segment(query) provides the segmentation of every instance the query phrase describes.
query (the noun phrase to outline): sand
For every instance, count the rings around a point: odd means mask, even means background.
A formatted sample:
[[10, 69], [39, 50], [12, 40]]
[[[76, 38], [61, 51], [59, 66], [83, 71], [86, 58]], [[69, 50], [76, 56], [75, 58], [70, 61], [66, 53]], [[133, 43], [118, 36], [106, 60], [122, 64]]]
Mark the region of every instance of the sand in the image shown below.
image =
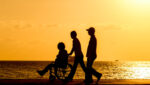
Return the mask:
[[[56, 80], [52, 82], [47, 79], [0, 79], [0, 85], [86, 85], [83, 81], [85, 80], [77, 79], [72, 81], [65, 83], [67, 82], [63, 82], [60, 80]], [[137, 85], [135, 84], [140, 85], [150, 85], [150, 80], [148, 79], [142, 79], [144, 80], [137, 79], [133, 79], [129, 80], [131, 79], [121, 80], [112, 79], [110, 80], [105, 80], [104, 79], [100, 80], [100, 81], [96, 83], [96, 80], [94, 80], [94, 82], [89, 85], [93, 85], [95, 84], [99, 85], [110, 84], [110, 85], [114, 84], [121, 85], [119, 84], [124, 84], [127, 85], [125, 84]]]

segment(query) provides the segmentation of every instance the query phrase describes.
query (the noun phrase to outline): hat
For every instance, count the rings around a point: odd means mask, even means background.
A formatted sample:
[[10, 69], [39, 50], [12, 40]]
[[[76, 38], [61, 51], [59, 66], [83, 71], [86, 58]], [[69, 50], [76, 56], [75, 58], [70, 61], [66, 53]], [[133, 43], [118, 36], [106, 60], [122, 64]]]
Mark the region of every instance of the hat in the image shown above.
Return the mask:
[[89, 27], [91, 28], [87, 29], [87, 31], [95, 32], [95, 28], [93, 27]]

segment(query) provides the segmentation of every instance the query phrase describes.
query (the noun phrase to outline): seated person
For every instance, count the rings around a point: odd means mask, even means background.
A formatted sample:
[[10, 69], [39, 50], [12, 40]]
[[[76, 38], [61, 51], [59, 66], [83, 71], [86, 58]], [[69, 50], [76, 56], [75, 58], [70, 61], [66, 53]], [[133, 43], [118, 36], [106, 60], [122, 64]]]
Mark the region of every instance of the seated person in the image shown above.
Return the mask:
[[[68, 60], [68, 55], [66, 49], [65, 51], [65, 46], [63, 42], [60, 42], [58, 45], [59, 52], [57, 56], [56, 55], [55, 63], [53, 63], [49, 64], [46, 68], [40, 71], [36, 71], [42, 76], [47, 72], [48, 72], [49, 69], [50, 71], [50, 79], [54, 79], [55, 77], [56, 76], [52, 75], [52, 70], [51, 72], [52, 68], [53, 67], [57, 68], [58, 67], [65, 68], [67, 66]], [[57, 71], [56, 69], [55, 71]]]

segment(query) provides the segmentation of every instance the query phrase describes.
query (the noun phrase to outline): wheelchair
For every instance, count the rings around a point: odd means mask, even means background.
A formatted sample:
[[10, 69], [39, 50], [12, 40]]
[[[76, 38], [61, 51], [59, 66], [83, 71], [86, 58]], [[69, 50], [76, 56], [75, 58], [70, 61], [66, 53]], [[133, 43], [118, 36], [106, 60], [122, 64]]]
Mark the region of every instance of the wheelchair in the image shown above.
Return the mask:
[[[72, 65], [68, 63], [64, 65], [56, 65], [53, 67], [52, 67], [51, 71], [54, 76], [59, 80], [65, 80], [68, 76], [71, 71], [72, 67]], [[53, 64], [55, 64], [54, 62]], [[50, 77], [49, 76], [49, 78], [50, 78]]]

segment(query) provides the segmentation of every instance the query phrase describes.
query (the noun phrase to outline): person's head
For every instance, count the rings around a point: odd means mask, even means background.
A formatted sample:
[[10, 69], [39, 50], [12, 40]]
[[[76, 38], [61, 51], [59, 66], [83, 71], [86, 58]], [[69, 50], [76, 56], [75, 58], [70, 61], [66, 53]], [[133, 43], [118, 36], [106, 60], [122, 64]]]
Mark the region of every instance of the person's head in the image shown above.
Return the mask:
[[64, 50], [65, 48], [65, 44], [63, 42], [59, 42], [61, 43], [58, 43], [58, 49], [60, 50]]
[[76, 38], [77, 34], [76, 31], [72, 31], [71, 33], [71, 37], [72, 39]]
[[94, 35], [95, 31], [95, 28], [93, 27], [89, 27], [91, 28], [87, 29], [89, 35]]

